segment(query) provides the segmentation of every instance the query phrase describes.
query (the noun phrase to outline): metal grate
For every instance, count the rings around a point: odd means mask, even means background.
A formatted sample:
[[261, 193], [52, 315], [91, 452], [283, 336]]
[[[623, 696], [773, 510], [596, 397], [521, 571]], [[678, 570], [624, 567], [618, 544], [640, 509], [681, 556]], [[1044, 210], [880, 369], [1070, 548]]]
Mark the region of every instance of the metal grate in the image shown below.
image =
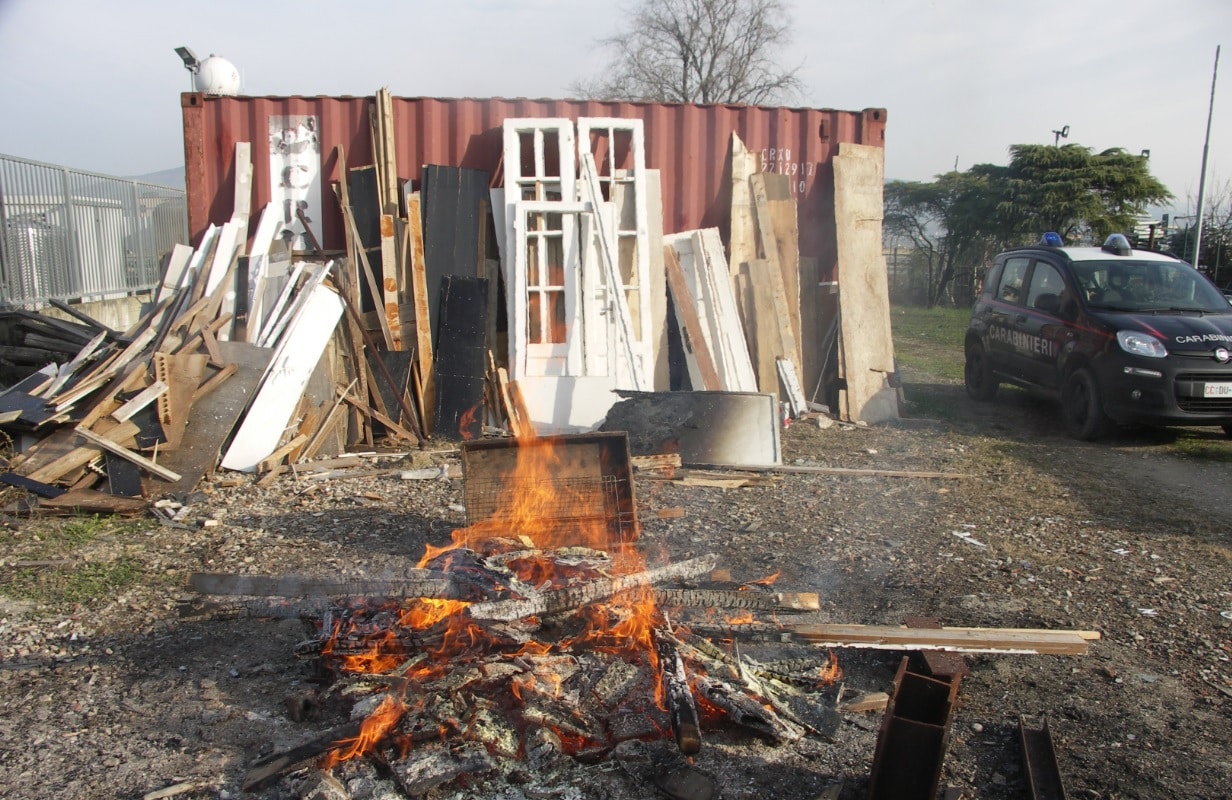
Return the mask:
[[[607, 527], [610, 536], [619, 541], [632, 541], [637, 536], [637, 521], [635, 511], [623, 499], [631, 496], [632, 489], [627, 479], [609, 475], [596, 478], [571, 478], [536, 481], [517, 479], [471, 481], [469, 485], [467, 515], [470, 522], [498, 520], [508, 522], [510, 535], [546, 533], [561, 534], [592, 526]], [[535, 510], [528, 514], [512, 517], [509, 511], [518, 496], [553, 496], [562, 501], [552, 507]]]
[[639, 531], [627, 434], [620, 432], [600, 432], [596, 433], [538, 437], [527, 441], [507, 440], [481, 440], [462, 443], [462, 454], [468, 524], [488, 536], [527, 536], [544, 546], [555, 547], [576, 544], [607, 548], [636, 541]]

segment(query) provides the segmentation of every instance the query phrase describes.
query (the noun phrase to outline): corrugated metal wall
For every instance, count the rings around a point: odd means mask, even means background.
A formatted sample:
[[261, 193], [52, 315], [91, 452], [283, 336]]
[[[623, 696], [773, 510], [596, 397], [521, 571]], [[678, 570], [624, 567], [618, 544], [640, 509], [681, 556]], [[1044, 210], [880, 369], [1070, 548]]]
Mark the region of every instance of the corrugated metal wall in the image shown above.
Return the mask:
[[[662, 172], [664, 231], [673, 232], [711, 226], [720, 228], [726, 242], [730, 201], [730, 135], [736, 131], [749, 149], [762, 152], [765, 170], [790, 174], [799, 203], [800, 255], [817, 259], [819, 280], [830, 280], [835, 266], [832, 158], [843, 141], [884, 147], [885, 110], [849, 111], [714, 105], [623, 103], [563, 100], [395, 98], [393, 102], [399, 176], [419, 184], [422, 164], [450, 165], [487, 171], [499, 182], [503, 119], [518, 117], [623, 117], [644, 119], [648, 167]], [[252, 142], [254, 210], [270, 199], [269, 117], [311, 115], [317, 118], [325, 186], [337, 180], [336, 146], [343, 145], [349, 168], [372, 163], [369, 118], [372, 97], [212, 97], [186, 92], [182, 97], [190, 233], [195, 243], [209, 223], [221, 224], [230, 218], [234, 183], [233, 169], [234, 145], [239, 141]], [[340, 213], [331, 191], [323, 190], [323, 247], [342, 250], [344, 242]]]

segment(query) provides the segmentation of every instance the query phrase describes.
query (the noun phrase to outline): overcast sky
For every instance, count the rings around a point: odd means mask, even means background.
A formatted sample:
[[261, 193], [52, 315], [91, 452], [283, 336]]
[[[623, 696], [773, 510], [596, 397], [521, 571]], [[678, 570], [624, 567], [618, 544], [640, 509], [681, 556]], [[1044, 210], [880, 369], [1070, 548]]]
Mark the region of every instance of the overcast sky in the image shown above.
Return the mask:
[[[566, 97], [571, 82], [600, 70], [606, 56], [594, 43], [621, 23], [621, 0], [398, 0], [349, 2], [241, 0], [0, 0], [0, 153], [111, 174], [136, 176], [183, 164], [179, 94], [189, 88], [189, 76], [172, 49], [187, 44], [202, 58], [215, 52], [240, 66], [245, 95], [368, 95], [385, 85], [397, 96], [480, 97]], [[804, 0], [789, 4], [794, 40], [780, 60], [801, 66], [805, 106], [858, 110], [869, 107], [887, 108], [887, 177], [918, 180], [981, 162], [1005, 163], [1011, 143], [1053, 143], [1053, 131], [1070, 125], [1069, 141], [1096, 149], [1150, 150], [1152, 172], [1177, 195], [1178, 214], [1196, 197], [1216, 44], [1232, 45], [1232, 0]], [[1211, 139], [1208, 185], [1232, 180], [1232, 52], [1223, 52]]]

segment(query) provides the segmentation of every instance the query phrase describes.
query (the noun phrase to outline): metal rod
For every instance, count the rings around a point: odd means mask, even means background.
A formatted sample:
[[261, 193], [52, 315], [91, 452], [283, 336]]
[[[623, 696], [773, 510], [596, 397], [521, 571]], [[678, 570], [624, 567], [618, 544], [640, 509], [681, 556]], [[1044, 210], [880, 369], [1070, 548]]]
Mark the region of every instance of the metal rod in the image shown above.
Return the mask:
[[1221, 47], [1217, 45], [1213, 71], [1207, 123], [1203, 151], [1198, 195], [1196, 232], [1193, 255], [1193, 265], [1196, 269], [1199, 265], [1199, 260], [1203, 222], [1205, 196], [1205, 186], [1209, 148], [1218, 65]]

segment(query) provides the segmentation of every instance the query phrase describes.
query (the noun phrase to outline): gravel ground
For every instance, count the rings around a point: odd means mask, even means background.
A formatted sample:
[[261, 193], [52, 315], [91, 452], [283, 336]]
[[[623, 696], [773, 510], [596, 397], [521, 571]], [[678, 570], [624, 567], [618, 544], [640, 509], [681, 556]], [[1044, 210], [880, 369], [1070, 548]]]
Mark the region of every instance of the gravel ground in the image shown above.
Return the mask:
[[[874, 428], [794, 422], [783, 434], [787, 464], [962, 473], [960, 480], [780, 473], [741, 490], [687, 486], [639, 474], [636, 487], [645, 553], [651, 563], [714, 552], [739, 581], [781, 571], [778, 589], [820, 592], [823, 608], [811, 621], [898, 625], [908, 615], [929, 615], [948, 625], [1096, 630], [1103, 635], [1086, 656], [969, 655], [940, 781], [972, 798], [1029, 798], [1017, 737], [1019, 720], [1047, 720], [1070, 798], [1226, 798], [1232, 795], [1232, 582], [1228, 541], [1232, 523], [1232, 445], [1215, 429], [1189, 433], [1206, 457], [1177, 455], [1176, 432], [1126, 432], [1110, 442], [1086, 445], [1065, 439], [1051, 407], [1009, 390], [997, 405], [971, 405], [956, 385], [913, 386], [913, 395], [949, 412], [945, 420], [917, 418]], [[158, 792], [181, 798], [235, 798], [253, 760], [321, 737], [323, 721], [291, 721], [284, 704], [309, 678], [292, 649], [305, 635], [301, 622], [248, 619], [183, 622], [177, 615], [186, 573], [197, 571], [372, 577], [398, 574], [463, 521], [461, 478], [406, 482], [391, 474], [317, 482], [286, 479], [266, 489], [226, 474], [191, 497], [179, 527], [121, 520], [36, 520], [0, 534], [0, 794], [14, 798], [139, 798]], [[714, 781], [722, 798], [857, 798], [866, 790], [881, 714], [849, 713], [832, 741], [813, 739], [774, 748], [731, 730], [712, 731], [691, 768]], [[432, 798], [646, 798], [677, 763], [660, 742], [587, 767], [566, 758], [494, 773], [433, 791]], [[315, 769], [297, 772], [252, 797], [400, 798], [376, 764], [353, 760], [327, 777]], [[888, 691], [902, 653], [847, 648], [838, 653], [848, 692]], [[36, 601], [50, 588], [93, 579], [100, 599], [61, 604]], [[383, 461], [385, 468], [457, 463], [457, 453], [439, 452]], [[684, 508], [684, 517], [660, 519], [658, 510]]]

